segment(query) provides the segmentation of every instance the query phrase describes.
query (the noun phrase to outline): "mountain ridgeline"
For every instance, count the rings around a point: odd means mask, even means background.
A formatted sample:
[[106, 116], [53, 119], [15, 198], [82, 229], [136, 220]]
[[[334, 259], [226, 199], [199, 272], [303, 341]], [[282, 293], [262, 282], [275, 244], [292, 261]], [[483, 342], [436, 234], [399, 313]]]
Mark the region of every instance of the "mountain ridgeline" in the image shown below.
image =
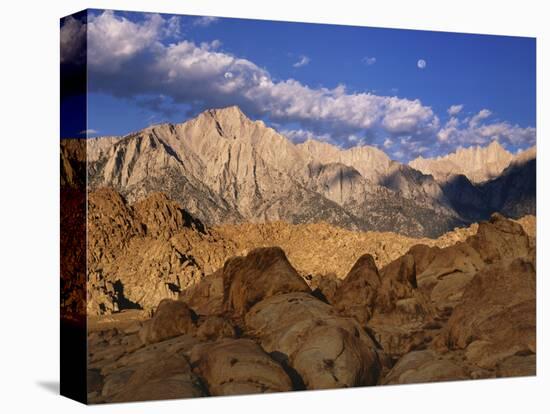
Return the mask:
[[[209, 225], [249, 222], [255, 223], [285, 221], [296, 224], [323, 221], [352, 230], [390, 231], [416, 237], [436, 237], [455, 227], [486, 218], [495, 211], [514, 217], [535, 213], [536, 161], [534, 148], [515, 157], [495, 143], [473, 156], [472, 171], [468, 162], [458, 161], [452, 164], [464, 168], [442, 171], [441, 165], [452, 163], [439, 160], [416, 160], [409, 165], [393, 161], [381, 150], [368, 146], [341, 149], [326, 143], [313, 140], [295, 144], [261, 121], [249, 120], [237, 106], [220, 109], [209, 110], [184, 123], [155, 125], [122, 137], [107, 137], [88, 140], [88, 182], [91, 188], [112, 187], [132, 202], [142, 199], [152, 192], [161, 191], [181, 204], [192, 216]], [[485, 158], [488, 173], [481, 171]]]

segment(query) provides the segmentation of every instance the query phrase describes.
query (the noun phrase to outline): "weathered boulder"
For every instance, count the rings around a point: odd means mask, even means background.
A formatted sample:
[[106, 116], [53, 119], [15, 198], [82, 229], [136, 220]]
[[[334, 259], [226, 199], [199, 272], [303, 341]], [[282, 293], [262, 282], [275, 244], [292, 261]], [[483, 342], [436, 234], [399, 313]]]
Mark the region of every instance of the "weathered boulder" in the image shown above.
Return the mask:
[[374, 305], [377, 298], [378, 289], [381, 283], [380, 276], [373, 257], [369, 254], [365, 254], [359, 258], [343, 281], [334, 295], [333, 302], [336, 309], [346, 315], [355, 317], [364, 326], [371, 317]]
[[161, 356], [140, 365], [129, 375], [121, 390], [109, 399], [109, 402], [145, 401], [150, 400], [187, 398], [204, 396], [205, 394], [199, 379], [192, 371], [190, 366], [186, 358], [176, 354]]
[[215, 272], [205, 276], [195, 284], [184, 290], [179, 294], [179, 298], [186, 303], [199, 315], [218, 315], [223, 313], [224, 309], [224, 290], [223, 269], [220, 269]]
[[118, 328], [94, 332], [90, 337], [89, 346], [88, 371], [101, 378], [102, 386], [100, 390], [90, 388], [89, 403], [99, 403], [119, 401], [152, 399], [179, 398], [191, 396], [205, 395], [195, 376], [191, 374], [188, 363], [184, 358], [199, 341], [188, 335], [181, 335], [168, 340], [144, 346], [136, 333], [127, 333]]
[[314, 295], [323, 298], [330, 303], [333, 303], [335, 295], [342, 281], [333, 273], [328, 274], [316, 275], [306, 275], [304, 278], [308, 284]]
[[519, 257], [530, 259], [534, 258], [534, 250], [533, 241], [527, 234], [519, 223], [505, 218], [499, 214], [494, 213], [489, 221], [480, 223], [475, 234], [469, 237], [463, 242], [441, 249], [415, 247], [410, 251], [417, 259], [423, 261], [422, 270], [416, 274], [419, 288], [429, 296], [436, 309], [443, 312], [450, 311], [461, 302], [464, 290], [476, 273], [483, 269], [490, 264]]
[[277, 354], [278, 358], [297, 372], [307, 389], [335, 388], [375, 384], [382, 369], [381, 357], [375, 343], [354, 318], [343, 317], [330, 305], [304, 292], [294, 292], [270, 297], [258, 303], [245, 315], [246, 333], [256, 338], [267, 352]]
[[412, 246], [407, 253], [413, 256], [415, 261], [417, 275], [421, 274], [431, 263], [435, 258], [441, 249], [436, 246], [430, 246], [423, 244], [417, 244]]
[[368, 323], [376, 338], [386, 352], [395, 358], [415, 349], [423, 349], [432, 340], [435, 331], [439, 326], [434, 323], [434, 311], [429, 300], [422, 291], [418, 289], [416, 277], [416, 264], [414, 256], [410, 254], [406, 254], [390, 263], [381, 270], [381, 284], [378, 290], [376, 301], [372, 317]]
[[223, 270], [223, 275], [226, 309], [238, 315], [244, 315], [255, 303], [272, 296], [292, 292], [310, 292], [308, 285], [299, 275], [289, 262], [283, 250], [278, 247], [253, 249], [246, 257], [235, 257], [228, 260], [225, 264]]
[[479, 252], [467, 243], [463, 242], [443, 249], [438, 249], [430, 263], [422, 272], [417, 274], [417, 281], [419, 288], [428, 293], [431, 293], [435, 286], [442, 280], [446, 278], [450, 278], [458, 274], [472, 275], [486, 265], [480, 255]]
[[265, 353], [260, 346], [250, 339], [225, 339], [218, 342], [197, 345], [192, 349], [190, 359], [194, 371], [204, 380], [210, 395], [230, 395], [275, 392], [292, 391], [292, 382], [282, 366]]
[[482, 368], [489, 369], [496, 369], [499, 363], [509, 357], [516, 355], [530, 355], [536, 353], [536, 282], [535, 269], [532, 262], [520, 258], [509, 262], [500, 262], [489, 266], [477, 273], [465, 289], [462, 301], [454, 310], [446, 326], [434, 343], [441, 351], [460, 349], [466, 350], [465, 354], [468, 361]]
[[422, 327], [427, 323], [432, 321], [433, 314], [430, 303], [423, 294], [417, 289], [415, 259], [409, 253], [390, 263], [379, 272], [376, 267], [373, 258], [368, 254], [361, 257], [344, 280], [334, 296], [334, 305], [342, 314], [355, 317], [363, 326], [367, 325], [383, 348], [385, 352], [395, 356], [399, 356], [413, 349], [424, 347], [426, 342], [431, 340], [430, 331], [426, 332]]
[[144, 343], [150, 344], [163, 341], [170, 338], [177, 336], [194, 332], [196, 328], [195, 324], [196, 316], [192, 310], [183, 302], [169, 299], [165, 299], [160, 302], [154, 315], [151, 320], [144, 324], [140, 332], [140, 336]]
[[381, 282], [376, 297], [376, 311], [379, 313], [385, 313], [390, 312], [396, 309], [396, 304], [398, 300], [412, 297], [417, 287], [415, 261], [412, 255], [407, 254], [393, 261], [383, 268], [381, 272]]
[[431, 350], [423, 350], [421, 351], [413, 351], [403, 356], [394, 366], [385, 377], [381, 383], [385, 385], [390, 384], [405, 384], [457, 380], [462, 380], [470, 378], [467, 371], [456, 362], [450, 359], [442, 356]]
[[222, 317], [216, 316], [208, 316], [203, 318], [199, 319], [196, 334], [197, 338], [204, 341], [213, 341], [225, 338], [234, 338], [237, 334], [235, 326], [228, 320]]
[[531, 376], [536, 375], [536, 354], [530, 354], [528, 355], [514, 355], [505, 359], [504, 359], [497, 364], [496, 377], [508, 377]]
[[[110, 375], [129, 369], [134, 370], [143, 363], [147, 363], [166, 356], [176, 354], [188, 356], [189, 353], [194, 346], [199, 343], [198, 339], [189, 335], [181, 335], [170, 339], [141, 347], [137, 349], [127, 349], [120, 355], [116, 356], [116, 358], [110, 357], [95, 361], [92, 367], [99, 368], [102, 375], [106, 377], [106, 382]], [[112, 345], [106, 344], [107, 349]]]
[[508, 259], [514, 257], [525, 257], [529, 256], [531, 249], [531, 242], [528, 235], [520, 224], [512, 220], [506, 218], [500, 214], [494, 212], [489, 221], [479, 223], [478, 233], [465, 241], [478, 252], [485, 263], [491, 264], [504, 259]]

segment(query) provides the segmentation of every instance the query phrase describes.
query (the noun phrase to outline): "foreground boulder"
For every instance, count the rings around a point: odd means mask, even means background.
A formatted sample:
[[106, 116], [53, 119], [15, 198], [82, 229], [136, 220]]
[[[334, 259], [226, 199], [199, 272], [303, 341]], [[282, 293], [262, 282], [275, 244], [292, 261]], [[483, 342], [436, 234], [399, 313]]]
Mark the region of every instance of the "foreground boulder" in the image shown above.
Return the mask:
[[143, 342], [149, 344], [159, 342], [180, 335], [193, 332], [195, 329], [195, 322], [196, 316], [192, 310], [183, 302], [169, 299], [163, 299], [160, 303], [152, 319], [143, 326], [140, 333]]
[[411, 255], [407, 254], [393, 261], [381, 270], [381, 284], [378, 290], [376, 302], [372, 316], [368, 323], [369, 328], [373, 331], [378, 341], [386, 352], [390, 355], [397, 357], [416, 349], [423, 349], [431, 342], [440, 325], [434, 319], [435, 313], [429, 299], [417, 286], [415, 258]]
[[475, 234], [469, 237], [463, 242], [441, 249], [415, 246], [410, 251], [417, 262], [421, 264], [421, 270], [417, 270], [417, 282], [420, 289], [429, 296], [436, 309], [441, 312], [448, 313], [462, 301], [462, 296], [466, 287], [477, 273], [488, 265], [520, 257], [533, 259], [534, 251], [534, 242], [519, 223], [505, 218], [501, 214], [494, 213], [489, 221], [480, 223]]
[[355, 319], [340, 316], [334, 308], [309, 294], [300, 292], [273, 296], [258, 303], [246, 314], [245, 321], [247, 333], [258, 339], [265, 350], [277, 356], [279, 360], [296, 371], [306, 389], [319, 389], [374, 385], [377, 381], [382, 369], [382, 363], [376, 345]]
[[196, 337], [204, 341], [212, 341], [224, 338], [233, 338], [237, 336], [237, 331], [234, 325], [228, 320], [219, 316], [208, 316], [198, 320], [198, 327], [196, 331]]
[[500, 364], [510, 357], [535, 355], [536, 349], [536, 282], [535, 269], [532, 262], [520, 258], [512, 261], [494, 264], [477, 273], [465, 290], [461, 304], [455, 308], [445, 328], [437, 339], [436, 344], [441, 351], [458, 350], [465, 350], [466, 359], [471, 363], [481, 368], [497, 370]]
[[263, 351], [261, 347], [253, 341], [248, 339], [225, 339], [218, 342], [198, 345], [193, 348], [190, 359], [195, 372], [199, 374], [206, 384], [210, 395], [231, 395], [276, 392], [288, 391], [292, 390], [292, 382], [282, 367]]
[[292, 292], [309, 292], [310, 290], [307, 284], [291, 265], [282, 249], [278, 247], [253, 249], [246, 257], [235, 257], [228, 260], [225, 264], [223, 270], [223, 275], [226, 310], [242, 316], [256, 303], [271, 296]]
[[462, 380], [470, 378], [466, 370], [450, 358], [446, 358], [431, 350], [424, 350], [420, 351], [414, 351], [407, 354], [400, 359], [386, 376], [382, 382], [383, 385], [394, 384], [406, 384], [458, 380]]
[[89, 347], [88, 370], [97, 378], [94, 382], [99, 384], [100, 389], [91, 389], [88, 395], [88, 402], [95, 403], [137, 401], [152, 399], [185, 398], [206, 395], [199, 379], [192, 371], [186, 356], [197, 343], [196, 339], [188, 335], [183, 335], [153, 344], [144, 346], [136, 333], [128, 333], [117, 328], [90, 333]]
[[373, 257], [369, 254], [365, 254], [358, 259], [334, 295], [333, 302], [336, 309], [349, 316], [355, 317], [364, 326], [371, 317], [376, 299], [378, 289], [381, 283], [380, 276]]
[[425, 343], [431, 340], [430, 332], [422, 328], [432, 322], [433, 313], [428, 300], [417, 288], [415, 258], [409, 254], [403, 256], [387, 265], [379, 272], [371, 255], [366, 254], [357, 261], [344, 280], [334, 296], [334, 305], [342, 314], [353, 317], [373, 332], [386, 353], [395, 356], [399, 356], [413, 349], [423, 347]]
[[179, 295], [179, 299], [187, 303], [198, 315], [221, 315], [224, 311], [224, 288], [223, 269], [220, 269], [209, 275], [204, 276], [202, 279], [192, 286], [182, 291]]
[[109, 402], [145, 401], [150, 400], [187, 398], [204, 396], [205, 394], [200, 381], [197, 376], [193, 373], [187, 359], [177, 354], [172, 355], [161, 356], [140, 365], [129, 375], [122, 389], [111, 398]]

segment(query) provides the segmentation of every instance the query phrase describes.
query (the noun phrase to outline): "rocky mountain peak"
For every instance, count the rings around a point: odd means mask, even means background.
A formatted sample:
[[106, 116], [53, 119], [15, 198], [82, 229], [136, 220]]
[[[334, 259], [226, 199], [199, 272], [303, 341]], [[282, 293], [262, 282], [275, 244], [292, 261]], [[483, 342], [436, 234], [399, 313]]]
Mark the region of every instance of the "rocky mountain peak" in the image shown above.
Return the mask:
[[[514, 157], [497, 142], [485, 147], [472, 147], [435, 159], [417, 159], [408, 166], [392, 160], [379, 148], [364, 145], [345, 149], [328, 143], [310, 139], [300, 144], [294, 143], [260, 120], [250, 120], [237, 105], [206, 111], [184, 123], [156, 125], [122, 137], [98, 138], [89, 143], [90, 158], [89, 181], [92, 188], [114, 187], [133, 203], [156, 191], [163, 191], [184, 209], [207, 225], [243, 222], [268, 222], [283, 220], [293, 223], [308, 223], [322, 220], [351, 229], [395, 230], [410, 235], [437, 235], [468, 220], [485, 217], [493, 211], [499, 211], [506, 199], [513, 203], [514, 197], [493, 196], [493, 192], [505, 193], [510, 186], [486, 191], [472, 185], [500, 176]], [[533, 213], [533, 208], [521, 209], [522, 214]], [[524, 198], [527, 208], [532, 204], [527, 194]], [[462, 173], [465, 180], [452, 181]], [[527, 159], [530, 152], [520, 156]]]
[[237, 105], [226, 107], [207, 110], [199, 115], [196, 120], [208, 123], [213, 125], [219, 135], [227, 138], [238, 139], [246, 136], [249, 130], [255, 127], [256, 122], [247, 117]]
[[380, 183], [385, 175], [389, 170], [392, 164], [391, 160], [384, 152], [373, 146], [362, 145], [346, 149], [342, 149], [329, 143], [311, 139], [297, 145], [310, 159], [326, 164], [336, 162], [346, 166], [355, 168], [360, 174], [368, 180], [374, 183]]
[[487, 147], [488, 150], [493, 151], [500, 151], [498, 152], [506, 151], [499, 142], [498, 140], [493, 140]]
[[480, 146], [473, 146], [466, 148], [460, 147], [454, 152], [447, 155], [430, 159], [428, 158], [419, 157], [409, 163], [410, 166], [426, 174], [430, 174], [437, 180], [441, 182], [446, 182], [453, 177], [461, 174], [466, 176], [471, 182], [478, 183], [484, 182], [499, 176], [514, 158], [512, 154], [505, 149], [496, 139], [488, 145], [484, 147]]

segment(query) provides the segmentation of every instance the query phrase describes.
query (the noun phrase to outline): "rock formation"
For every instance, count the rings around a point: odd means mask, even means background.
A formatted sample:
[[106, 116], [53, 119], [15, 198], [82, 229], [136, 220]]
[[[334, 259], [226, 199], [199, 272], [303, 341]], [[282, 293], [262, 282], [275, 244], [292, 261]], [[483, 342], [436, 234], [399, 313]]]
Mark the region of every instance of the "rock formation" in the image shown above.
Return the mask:
[[[371, 254], [377, 266], [382, 267], [406, 253], [408, 249], [417, 244], [445, 247], [464, 240], [478, 230], [477, 223], [469, 228], [458, 228], [435, 239], [415, 239], [391, 233], [365, 232], [353, 232], [324, 223], [293, 225], [281, 222], [262, 224], [227, 225], [209, 229], [162, 193], [155, 193], [131, 206], [117, 191], [105, 188], [90, 193], [88, 199], [88, 314], [108, 314], [127, 309], [141, 309], [151, 312], [163, 298], [176, 299], [180, 294], [187, 295], [199, 288], [203, 298], [198, 306], [212, 308], [223, 306], [218, 295], [224, 288], [223, 273], [215, 273], [216, 269], [221, 269], [227, 259], [260, 247], [280, 246], [298, 273], [313, 290], [317, 289], [328, 298], [333, 294], [350, 267], [364, 253]], [[521, 222], [534, 233], [534, 218], [526, 218]], [[206, 304], [203, 297], [210, 297], [212, 301]], [[263, 274], [264, 270], [258, 271], [254, 274]]]
[[[230, 258], [214, 272], [201, 278], [189, 288], [182, 289], [177, 300], [162, 300], [155, 308], [151, 317], [139, 310], [129, 310], [108, 316], [92, 317], [89, 322], [89, 401], [100, 402], [173, 398], [345, 387], [532, 375], [536, 368], [536, 341], [535, 246], [533, 218], [525, 218], [518, 223], [495, 213], [490, 220], [445, 236], [442, 246], [415, 244], [404, 254], [379, 267], [371, 254], [360, 255], [345, 276], [300, 275], [281, 247], [255, 248], [243, 255]], [[135, 212], [133, 207], [116, 204], [123, 211]], [[191, 231], [213, 237], [207, 228], [203, 234], [198, 228]]]

